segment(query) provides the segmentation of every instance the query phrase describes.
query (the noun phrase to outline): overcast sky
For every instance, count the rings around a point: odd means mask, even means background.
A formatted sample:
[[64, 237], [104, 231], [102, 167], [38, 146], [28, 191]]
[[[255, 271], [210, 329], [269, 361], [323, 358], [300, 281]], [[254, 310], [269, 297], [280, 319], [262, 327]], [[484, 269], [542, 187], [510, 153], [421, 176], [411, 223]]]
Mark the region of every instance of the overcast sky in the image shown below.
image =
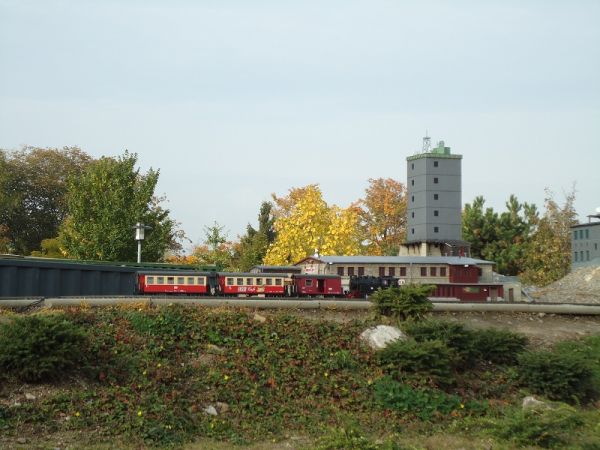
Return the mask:
[[160, 168], [158, 193], [166, 195], [172, 214], [195, 244], [203, 240], [203, 227], [217, 220], [235, 239], [249, 221], [255, 224], [260, 204], [273, 192], [283, 196], [289, 188], [319, 183], [327, 201], [344, 207], [363, 196], [369, 178], [389, 177], [406, 182], [406, 157], [418, 152], [426, 129], [434, 143], [441, 139], [463, 158], [463, 203], [483, 194], [489, 206], [501, 211], [510, 194], [542, 207], [545, 187], [553, 189], [560, 201], [576, 182], [576, 207], [582, 221], [600, 205], [600, 1], [379, 1], [270, 1], [0, 0], [0, 148], [79, 146], [94, 157], [122, 154], [125, 149], [138, 153], [142, 169]]

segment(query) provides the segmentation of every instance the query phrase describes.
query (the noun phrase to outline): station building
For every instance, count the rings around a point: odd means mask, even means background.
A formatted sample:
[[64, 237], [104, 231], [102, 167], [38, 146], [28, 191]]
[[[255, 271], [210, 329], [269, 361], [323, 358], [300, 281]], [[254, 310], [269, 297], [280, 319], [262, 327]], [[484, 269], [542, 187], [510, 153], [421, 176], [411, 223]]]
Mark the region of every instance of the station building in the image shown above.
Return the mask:
[[588, 223], [584, 223], [572, 226], [571, 231], [572, 261], [572, 269], [593, 265], [600, 265], [600, 207], [595, 214], [588, 216]]

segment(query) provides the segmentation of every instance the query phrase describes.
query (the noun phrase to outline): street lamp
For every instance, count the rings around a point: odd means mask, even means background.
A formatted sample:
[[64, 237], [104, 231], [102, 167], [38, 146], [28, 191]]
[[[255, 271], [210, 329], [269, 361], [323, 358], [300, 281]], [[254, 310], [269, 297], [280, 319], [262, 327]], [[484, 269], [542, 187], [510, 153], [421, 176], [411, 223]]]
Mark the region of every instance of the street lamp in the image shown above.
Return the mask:
[[138, 245], [137, 248], [137, 264], [141, 263], [141, 244], [145, 237], [145, 230], [151, 229], [152, 227], [146, 225], [138, 221], [135, 226], [131, 227], [135, 229], [135, 239]]

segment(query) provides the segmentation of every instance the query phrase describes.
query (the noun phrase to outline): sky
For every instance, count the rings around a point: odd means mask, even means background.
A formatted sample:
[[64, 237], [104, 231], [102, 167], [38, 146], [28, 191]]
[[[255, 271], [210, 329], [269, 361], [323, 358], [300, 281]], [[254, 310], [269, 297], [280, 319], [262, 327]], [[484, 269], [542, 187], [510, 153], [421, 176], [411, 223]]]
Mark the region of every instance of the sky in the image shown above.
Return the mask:
[[122, 155], [125, 149], [138, 154], [141, 170], [161, 169], [156, 193], [167, 196], [165, 205], [195, 245], [204, 239], [204, 227], [219, 222], [233, 239], [244, 232], [247, 223], [256, 224], [260, 204], [274, 193], [282, 197], [289, 189], [318, 182], [328, 203], [344, 207], [364, 196], [370, 178], [390, 177], [406, 183], [406, 157], [420, 151], [426, 129], [434, 144], [442, 140], [463, 158], [463, 203], [483, 195], [487, 205], [501, 212], [510, 194], [542, 208], [547, 187], [560, 203], [575, 185], [577, 211], [582, 222], [600, 206], [600, 4], [597, 0], [410, 1], [356, 0], [303, 1], [101, 0], [0, 0], [0, 148], [14, 151], [24, 145], [43, 147], [78, 146], [94, 157]]

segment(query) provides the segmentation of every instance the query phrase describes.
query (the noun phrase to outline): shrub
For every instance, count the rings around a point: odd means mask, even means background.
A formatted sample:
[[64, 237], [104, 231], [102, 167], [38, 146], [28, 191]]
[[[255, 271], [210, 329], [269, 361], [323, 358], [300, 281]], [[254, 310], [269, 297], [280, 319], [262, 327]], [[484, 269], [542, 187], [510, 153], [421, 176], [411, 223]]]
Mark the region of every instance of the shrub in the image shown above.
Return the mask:
[[330, 431], [320, 438], [313, 450], [401, 450], [404, 448], [392, 440], [380, 443], [372, 441], [365, 437], [357, 430], [353, 428], [337, 428]]
[[419, 285], [414, 284], [401, 287], [393, 287], [386, 289], [379, 289], [370, 297], [378, 314], [393, 317], [402, 320], [419, 320], [423, 318], [434, 308], [428, 298], [435, 288], [435, 286], [427, 285]]
[[584, 403], [595, 399], [598, 395], [598, 387], [594, 371], [589, 362], [576, 353], [554, 350], [556, 351], [529, 352], [520, 356], [518, 369], [521, 382], [535, 393], [543, 395], [553, 400], [580, 403]]
[[443, 342], [455, 353], [457, 366], [471, 367], [478, 361], [488, 361], [498, 364], [515, 364], [519, 355], [524, 351], [528, 341], [526, 337], [506, 330], [489, 329], [481, 330], [468, 330], [462, 324], [444, 321], [428, 320], [428, 321], [408, 323], [404, 324], [404, 330], [417, 341], [422, 342], [429, 340], [439, 340]]
[[510, 440], [521, 446], [539, 446], [544, 448], [563, 447], [584, 423], [582, 417], [570, 407], [563, 405], [558, 408], [534, 411], [524, 411], [520, 410], [504, 418], [500, 423], [496, 424], [493, 433], [502, 440]]
[[517, 363], [519, 355], [524, 352], [528, 342], [527, 337], [507, 330], [499, 329], [486, 329], [482, 330], [477, 330], [473, 331], [472, 349], [473, 356], [477, 359], [483, 361], [489, 361], [496, 364], [504, 364], [513, 365]]
[[86, 353], [87, 339], [83, 329], [69, 321], [62, 315], [36, 315], [32, 316], [17, 317], [14, 321], [0, 325], [0, 367], [9, 374], [29, 382], [34, 382], [58, 378], [67, 372], [78, 367], [83, 360]]
[[451, 353], [444, 343], [438, 340], [419, 342], [412, 340], [396, 341], [391, 343], [385, 348], [379, 351], [377, 355], [379, 364], [391, 375], [397, 380], [409, 379], [421, 382], [427, 382], [431, 381], [437, 384], [451, 384], [454, 380], [450, 370], [451, 364]]

